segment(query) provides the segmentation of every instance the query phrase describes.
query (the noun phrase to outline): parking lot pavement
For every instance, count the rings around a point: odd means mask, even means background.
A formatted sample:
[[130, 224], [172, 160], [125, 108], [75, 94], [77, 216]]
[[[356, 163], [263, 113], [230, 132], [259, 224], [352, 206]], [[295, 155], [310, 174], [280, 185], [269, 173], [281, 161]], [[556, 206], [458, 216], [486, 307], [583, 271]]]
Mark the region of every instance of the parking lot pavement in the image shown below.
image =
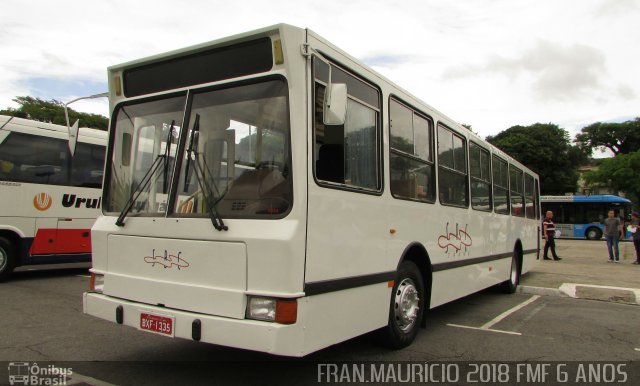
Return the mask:
[[556, 243], [556, 251], [563, 260], [557, 261], [541, 259], [535, 269], [524, 275], [521, 280], [521, 293], [533, 294], [565, 296], [578, 298], [636, 304], [640, 304], [640, 265], [631, 264], [635, 261], [635, 251], [632, 242], [620, 242], [620, 263], [609, 263], [606, 242], [602, 240], [596, 241], [572, 239], [558, 239]]
[[[318, 363], [378, 361], [387, 362], [403, 361], [430, 362], [466, 361], [475, 362], [516, 362], [631, 361], [640, 362], [640, 338], [638, 306], [578, 299], [523, 294], [505, 295], [494, 289], [489, 289], [432, 310], [428, 314], [427, 328], [421, 331], [414, 343], [406, 349], [391, 351], [374, 344], [370, 335], [361, 336], [325, 349], [301, 359], [276, 357], [265, 354], [163, 337], [114, 324], [82, 314], [82, 293], [88, 286], [87, 271], [82, 269], [49, 271], [28, 271], [15, 276], [14, 280], [0, 284], [0, 361], [27, 361], [73, 367], [78, 378], [74, 381], [89, 384], [207, 384], [214, 381], [218, 384], [258, 383], [265, 384], [306, 384], [315, 381]], [[0, 368], [0, 384], [6, 381], [4, 368]], [[282, 378], [283, 373], [288, 375], [285, 383]]]

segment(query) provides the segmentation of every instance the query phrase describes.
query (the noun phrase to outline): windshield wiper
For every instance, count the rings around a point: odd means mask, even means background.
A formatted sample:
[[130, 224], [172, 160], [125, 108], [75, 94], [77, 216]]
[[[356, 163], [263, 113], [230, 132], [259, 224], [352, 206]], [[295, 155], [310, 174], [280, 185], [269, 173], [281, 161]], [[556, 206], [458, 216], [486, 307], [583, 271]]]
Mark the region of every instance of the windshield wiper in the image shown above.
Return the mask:
[[172, 141], [173, 135], [173, 131], [175, 120], [172, 120], [171, 126], [170, 126], [166, 144], [164, 157], [165, 163], [164, 161], [163, 188], [163, 193], [165, 194], [167, 193], [168, 185], [169, 161]]
[[[228, 229], [223, 220], [217, 211], [216, 206], [219, 201], [222, 197], [222, 195], [216, 200], [213, 190], [205, 178], [204, 170], [199, 159], [199, 155], [197, 150], [198, 144], [196, 137], [199, 132], [199, 125], [200, 115], [196, 114], [189, 145], [187, 152], [187, 160], [185, 180], [185, 191], [187, 190], [189, 166], [191, 162], [191, 156], [194, 155], [194, 172], [205, 202], [211, 222], [215, 229], [219, 231], [227, 231]], [[215, 181], [212, 180], [215, 191], [219, 193]]]
[[164, 184], [163, 188], [166, 194], [168, 173], [168, 160], [170, 153], [172, 133], [175, 124], [175, 120], [172, 120], [166, 144], [165, 153], [157, 156], [153, 163], [136, 188], [131, 194], [126, 204], [115, 223], [118, 226], [124, 226], [124, 220], [133, 207], [142, 192], [145, 191], [155, 174], [164, 163]]

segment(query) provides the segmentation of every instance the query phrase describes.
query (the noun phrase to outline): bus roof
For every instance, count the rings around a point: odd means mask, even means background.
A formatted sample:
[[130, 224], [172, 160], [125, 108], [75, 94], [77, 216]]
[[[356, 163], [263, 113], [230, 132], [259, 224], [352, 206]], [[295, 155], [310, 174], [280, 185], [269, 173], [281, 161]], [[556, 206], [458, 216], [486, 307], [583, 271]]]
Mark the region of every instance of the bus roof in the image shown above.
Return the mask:
[[[484, 148], [489, 150], [494, 154], [519, 167], [537, 178], [537, 174], [512, 156], [492, 145], [477, 134], [463, 126], [419, 98], [415, 96], [348, 53], [344, 51], [312, 30], [298, 27], [282, 23], [194, 45], [114, 65], [108, 68], [110, 78], [116, 73], [130, 69], [149, 65], [201, 52], [217, 47], [222, 47], [249, 41], [258, 37], [269, 37], [275, 34], [283, 36], [294, 35], [306, 40], [309, 35], [321, 41], [337, 53], [338, 57], [332, 58], [350, 62], [341, 64], [346, 65], [371, 81], [377, 81], [379, 87], [383, 83], [390, 94], [397, 96], [428, 114], [438, 122], [442, 123], [469, 139], [481, 144]], [[109, 96], [110, 110], [119, 102], [117, 97], [114, 93], [110, 84]]]
[[[10, 126], [15, 125], [20, 128], [41, 131], [40, 134], [46, 136], [46, 132], [68, 135], [68, 130], [66, 126], [16, 117], [0, 115], [0, 129], [5, 130], [11, 129]], [[108, 136], [106, 131], [85, 127], [81, 127], [79, 130], [79, 140], [81, 141], [93, 139], [105, 144]]]
[[572, 196], [540, 196], [541, 202], [596, 202], [627, 203], [632, 203], [629, 199], [622, 197], [614, 195], [574, 195]]

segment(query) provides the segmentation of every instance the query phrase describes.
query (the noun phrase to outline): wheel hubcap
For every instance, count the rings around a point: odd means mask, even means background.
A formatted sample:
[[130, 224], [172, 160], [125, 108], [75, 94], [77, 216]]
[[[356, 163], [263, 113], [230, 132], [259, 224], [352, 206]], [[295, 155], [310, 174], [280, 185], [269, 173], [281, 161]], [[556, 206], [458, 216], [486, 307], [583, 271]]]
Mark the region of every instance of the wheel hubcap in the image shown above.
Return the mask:
[[406, 331], [412, 328], [418, 318], [419, 304], [419, 294], [412, 280], [407, 278], [402, 281], [398, 286], [396, 290], [394, 302], [395, 312], [395, 318], [398, 326], [402, 331]]

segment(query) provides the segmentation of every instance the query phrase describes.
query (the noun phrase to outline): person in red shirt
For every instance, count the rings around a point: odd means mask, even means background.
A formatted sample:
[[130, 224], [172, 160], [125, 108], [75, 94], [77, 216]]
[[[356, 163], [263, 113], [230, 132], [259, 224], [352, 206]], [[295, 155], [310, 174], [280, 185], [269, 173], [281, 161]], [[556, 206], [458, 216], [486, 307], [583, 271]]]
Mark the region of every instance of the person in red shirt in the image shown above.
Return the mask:
[[545, 217], [543, 221], [543, 231], [545, 239], [544, 253], [543, 256], [544, 260], [551, 260], [548, 256], [548, 250], [551, 249], [553, 260], [561, 260], [561, 258], [557, 256], [555, 249], [555, 224], [552, 219], [553, 219], [553, 211], [547, 211]]

